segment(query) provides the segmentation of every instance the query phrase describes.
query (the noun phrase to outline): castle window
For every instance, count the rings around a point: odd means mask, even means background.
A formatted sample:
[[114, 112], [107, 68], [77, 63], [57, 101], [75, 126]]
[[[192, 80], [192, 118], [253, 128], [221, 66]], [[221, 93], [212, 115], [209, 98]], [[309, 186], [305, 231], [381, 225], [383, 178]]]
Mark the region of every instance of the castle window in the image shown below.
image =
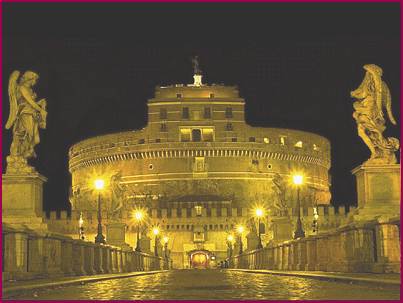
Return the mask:
[[182, 119], [189, 119], [189, 109], [188, 107], [184, 107], [183, 109], [182, 107]]
[[233, 131], [233, 127], [232, 123], [227, 123], [226, 126], [225, 130], [228, 131]]
[[138, 144], [144, 144], [145, 143], [145, 139], [139, 139], [138, 142]]
[[225, 118], [233, 118], [233, 114], [232, 109], [233, 108], [227, 107], [225, 111]]
[[315, 144], [313, 144], [313, 150], [315, 151], [319, 151], [319, 147]]
[[203, 141], [208, 142], [213, 142], [214, 140], [214, 129], [212, 128], [203, 128], [202, 131]]
[[232, 140], [232, 142], [237, 142], [237, 137], [233, 137]]
[[270, 143], [270, 142], [269, 138], [265, 137], [263, 140], [265, 144], [266, 142], [266, 144]]
[[207, 209], [207, 216], [210, 217], [211, 217], [212, 213], [211, 215], [211, 208], [207, 208], [206, 211]]
[[195, 205], [196, 212], [196, 216], [201, 216], [202, 214], [202, 206], [198, 205], [196, 207]]
[[177, 93], [176, 96], [178, 98], [182, 98], [182, 94], [181, 93]]
[[160, 143], [161, 141], [162, 140], [158, 138], [156, 139], [155, 140], [156, 143]]
[[153, 168], [153, 164], [149, 164], [149, 167], [148, 165], [149, 170], [153, 170], [154, 166]]
[[258, 165], [259, 163], [259, 161], [255, 159], [253, 159], [252, 162], [253, 165]]
[[294, 147], [298, 148], [302, 148], [303, 146], [303, 145], [302, 141], [297, 141], [299, 142], [295, 143]]
[[216, 96], [212, 93], [210, 93], [210, 98], [214, 98]]
[[205, 107], [204, 110], [204, 118], [207, 119], [211, 119], [211, 108], [209, 107]]
[[270, 164], [267, 164], [267, 168], [270, 169], [272, 169], [272, 164], [268, 163]]
[[195, 142], [200, 142], [201, 140], [201, 130], [199, 129], [192, 129], [192, 141]]
[[280, 141], [280, 145], [285, 145], [286, 143], [286, 137], [284, 136], [280, 136], [279, 141]]
[[167, 124], [166, 123], [162, 123], [160, 126], [160, 132], [167, 132]]
[[249, 142], [256, 142], [256, 138], [254, 137], [249, 137]]
[[160, 119], [167, 119], [167, 109], [165, 108], [160, 108]]
[[181, 142], [187, 142], [191, 141], [191, 130], [189, 129], [180, 129], [180, 132]]

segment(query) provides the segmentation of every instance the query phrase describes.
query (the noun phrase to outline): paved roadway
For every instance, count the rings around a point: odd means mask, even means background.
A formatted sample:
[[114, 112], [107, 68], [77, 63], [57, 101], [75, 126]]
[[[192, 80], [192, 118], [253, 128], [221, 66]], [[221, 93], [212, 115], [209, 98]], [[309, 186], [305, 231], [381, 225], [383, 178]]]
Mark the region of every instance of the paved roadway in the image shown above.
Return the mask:
[[76, 286], [66, 286], [53, 289], [39, 290], [21, 294], [8, 299], [17, 300], [27, 299], [42, 300], [150, 300], [329, 300], [333, 299], [354, 300], [386, 300], [390, 299], [399, 300], [400, 294], [399, 287], [383, 286], [372, 284], [356, 284], [341, 282], [336, 282], [307, 278], [241, 272], [221, 270], [194, 270], [175, 270], [151, 275], [103, 281]]

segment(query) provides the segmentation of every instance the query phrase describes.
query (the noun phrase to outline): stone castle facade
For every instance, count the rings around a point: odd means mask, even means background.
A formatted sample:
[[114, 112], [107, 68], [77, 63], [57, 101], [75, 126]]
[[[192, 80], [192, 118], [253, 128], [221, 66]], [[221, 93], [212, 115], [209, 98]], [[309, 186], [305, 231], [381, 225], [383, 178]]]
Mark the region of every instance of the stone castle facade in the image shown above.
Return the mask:
[[[141, 207], [147, 211], [147, 226], [159, 225], [164, 234], [169, 234], [171, 255], [175, 267], [185, 267], [190, 264], [187, 257], [188, 253], [197, 250], [207, 251], [221, 260], [227, 257], [227, 235], [233, 232], [237, 225], [242, 224], [248, 228], [245, 235], [256, 234], [257, 229], [250, 212], [258, 205], [266, 210], [262, 228], [264, 245], [276, 239], [275, 219], [284, 217], [293, 226], [296, 212], [297, 190], [291, 183], [292, 175], [297, 172], [304, 174], [305, 182], [300, 191], [301, 213], [309, 230], [314, 207], [318, 207], [324, 216], [337, 218], [345, 216], [339, 216], [338, 211], [330, 207], [330, 142], [325, 138], [316, 134], [290, 129], [252, 127], [245, 122], [245, 100], [241, 98], [236, 87], [220, 85], [202, 85], [200, 76], [196, 75], [194, 84], [157, 87], [154, 98], [148, 100], [148, 123], [143, 129], [99, 136], [82, 141], [72, 146], [69, 151], [69, 170], [72, 176], [71, 200], [72, 204], [72, 219], [65, 218], [66, 224], [59, 225], [60, 219], [49, 219], [57, 229], [76, 230], [78, 213], [83, 212], [86, 221], [96, 221], [97, 195], [93, 188], [94, 179], [101, 178], [105, 180], [105, 190], [101, 193], [103, 220], [106, 224], [111, 220], [113, 210], [119, 209], [114, 219], [126, 224], [126, 241], [133, 246], [135, 235], [135, 224], [131, 216], [132, 210]], [[120, 201], [116, 201], [116, 176], [119, 176]], [[285, 185], [280, 191], [274, 182], [275, 178]], [[143, 228], [143, 237], [152, 236], [150, 232]], [[93, 228], [88, 223], [88, 236]], [[330, 219], [332, 223], [340, 219]]]

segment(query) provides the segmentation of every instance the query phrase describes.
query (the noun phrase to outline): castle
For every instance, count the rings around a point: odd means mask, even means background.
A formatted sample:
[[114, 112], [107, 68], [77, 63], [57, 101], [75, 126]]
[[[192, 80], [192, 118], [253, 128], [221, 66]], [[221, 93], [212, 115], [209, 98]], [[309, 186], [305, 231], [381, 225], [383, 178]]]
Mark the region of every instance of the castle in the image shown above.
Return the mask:
[[[219, 261], [228, 257], [228, 235], [234, 234], [237, 226], [245, 225], [245, 232], [236, 240], [235, 247], [241, 241], [246, 243], [246, 250], [255, 249], [257, 229], [261, 234], [263, 245], [291, 238], [297, 216], [297, 190], [291, 182], [293, 174], [299, 173], [304, 175], [304, 184], [300, 187], [299, 202], [303, 225], [307, 235], [318, 231], [311, 228], [314, 215], [317, 214], [318, 228], [324, 230], [336, 227], [345, 222], [347, 210], [330, 206], [330, 142], [325, 138], [316, 134], [297, 130], [275, 128], [253, 127], [245, 122], [245, 100], [240, 97], [237, 87], [202, 83], [202, 74], [195, 72], [194, 83], [186, 85], [180, 84], [156, 88], [155, 97], [148, 101], [148, 123], [143, 129], [99, 136], [84, 140], [72, 146], [69, 151], [69, 168], [72, 178], [71, 200], [72, 206], [72, 215], [51, 213], [46, 220], [50, 229], [78, 238], [78, 222], [81, 213], [87, 239], [92, 240], [95, 236], [97, 225], [97, 194], [101, 200], [101, 217], [104, 225], [120, 222], [125, 225], [125, 244], [135, 247], [137, 226], [132, 214], [135, 209], [142, 209], [147, 213], [146, 220], [141, 227], [141, 237], [143, 248], [150, 251], [154, 245], [159, 246], [152, 233], [152, 227], [158, 226], [161, 231], [170, 240], [166, 244], [175, 268], [191, 267], [194, 252], [205, 253], [208, 259]], [[261, 206], [266, 211], [257, 228], [252, 209]], [[105, 189], [100, 193], [94, 190], [94, 181], [100, 178], [105, 179]]]

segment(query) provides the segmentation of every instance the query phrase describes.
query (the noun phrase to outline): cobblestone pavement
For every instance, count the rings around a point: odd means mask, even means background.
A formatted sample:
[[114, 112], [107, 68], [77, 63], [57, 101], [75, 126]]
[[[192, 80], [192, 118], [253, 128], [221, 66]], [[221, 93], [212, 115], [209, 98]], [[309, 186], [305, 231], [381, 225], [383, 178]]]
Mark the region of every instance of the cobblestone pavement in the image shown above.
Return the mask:
[[70, 286], [26, 292], [8, 299], [17, 300], [27, 299], [42, 300], [142, 300], [327, 300], [335, 299], [354, 300], [393, 300], [398, 300], [400, 296], [400, 288], [395, 286], [387, 286], [326, 281], [308, 278], [262, 274], [221, 270], [175, 270], [151, 275], [103, 281], [76, 286]]

